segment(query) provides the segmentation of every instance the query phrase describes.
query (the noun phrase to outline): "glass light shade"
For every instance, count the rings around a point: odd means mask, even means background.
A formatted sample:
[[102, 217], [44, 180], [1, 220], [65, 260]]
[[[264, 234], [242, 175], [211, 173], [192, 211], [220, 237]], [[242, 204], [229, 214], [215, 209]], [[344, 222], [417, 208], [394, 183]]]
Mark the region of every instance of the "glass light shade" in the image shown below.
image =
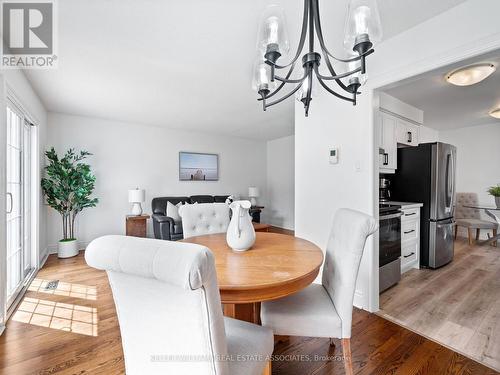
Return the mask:
[[347, 51], [352, 51], [357, 37], [366, 34], [369, 36], [371, 42], [374, 44], [382, 40], [382, 30], [379, 13], [376, 0], [349, 0], [348, 11], [345, 25], [344, 38], [344, 46]]
[[257, 47], [264, 54], [267, 50], [268, 45], [273, 44], [277, 46], [279, 52], [283, 55], [289, 52], [289, 43], [285, 17], [283, 9], [275, 4], [266, 8], [263, 13], [259, 29]]
[[254, 64], [253, 70], [252, 89], [257, 92], [261, 90], [267, 90], [272, 91], [276, 86], [276, 81], [271, 83], [271, 67], [264, 62], [263, 58], [259, 57]]
[[450, 83], [454, 85], [461, 86], [467, 86], [475, 84], [480, 82], [485, 79], [493, 73], [496, 69], [495, 65], [488, 63], [484, 63], [478, 64], [471, 65], [454, 70], [450, 72], [446, 75], [446, 80]]
[[[301, 102], [302, 100], [307, 94], [308, 89], [309, 85], [309, 80], [305, 79], [300, 89], [295, 93], [295, 97], [297, 101]], [[312, 81], [311, 98], [315, 98], [317, 95], [317, 88], [319, 83], [315, 81], [314, 75], [313, 74]]]
[[[367, 74], [361, 74], [361, 72], [357, 72], [357, 73], [347, 77], [348, 81], [348, 85], [350, 83], [352, 79], [357, 79], [359, 83], [363, 86], [366, 83], [367, 79]], [[360, 66], [360, 61], [352, 61], [348, 63], [346, 63], [348, 71], [352, 71], [356, 69]], [[355, 57], [357, 55], [351, 54], [350, 54], [349, 58]]]
[[489, 112], [490, 116], [495, 118], [500, 119], [500, 108], [498, 108], [493, 110]]

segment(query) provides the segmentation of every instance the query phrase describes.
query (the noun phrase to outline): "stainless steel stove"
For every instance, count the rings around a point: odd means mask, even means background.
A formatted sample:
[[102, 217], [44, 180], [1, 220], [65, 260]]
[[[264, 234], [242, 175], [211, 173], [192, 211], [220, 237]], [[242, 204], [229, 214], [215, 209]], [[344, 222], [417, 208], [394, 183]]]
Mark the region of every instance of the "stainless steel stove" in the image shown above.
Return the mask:
[[401, 277], [401, 218], [402, 214], [401, 210], [401, 206], [387, 203], [381, 203], [379, 207], [379, 291], [381, 292], [398, 283]]

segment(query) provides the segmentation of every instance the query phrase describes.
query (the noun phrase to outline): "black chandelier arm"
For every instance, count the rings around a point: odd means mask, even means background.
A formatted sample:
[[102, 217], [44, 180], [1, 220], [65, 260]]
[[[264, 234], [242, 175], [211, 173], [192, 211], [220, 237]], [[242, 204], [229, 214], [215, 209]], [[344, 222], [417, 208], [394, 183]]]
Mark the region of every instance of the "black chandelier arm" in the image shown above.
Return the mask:
[[373, 48], [369, 50], [364, 53], [349, 59], [342, 59], [338, 58], [333, 55], [325, 48], [324, 52], [337, 61], [347, 63], [361, 60], [364, 56], [365, 58], [368, 56], [375, 52], [375, 51]]
[[[268, 94], [265, 98], [259, 98], [256, 100], [261, 101], [267, 99], [273, 96], [277, 93], [285, 86], [285, 82], [280, 82], [280, 83], [276, 89], [272, 92]], [[293, 63], [285, 77], [287, 79], [290, 77], [294, 69], [295, 65]]]
[[361, 67], [359, 67], [354, 70], [333, 76], [324, 76], [320, 74], [319, 69], [316, 70], [316, 75], [320, 78], [324, 80], [334, 80], [344, 78], [359, 72], [361, 72]]
[[281, 82], [286, 83], [302, 83], [307, 76], [307, 73], [305, 73], [304, 76], [298, 79], [290, 79], [279, 77], [280, 76], [275, 76], [275, 79]]
[[305, 78], [307, 78], [307, 76], [302, 80], [301, 84], [299, 84], [292, 90], [287, 94], [271, 103], [265, 105], [266, 109], [267, 108], [276, 104], [278, 104], [283, 101], [287, 99], [291, 96], [295, 94], [302, 86], [302, 83]]
[[317, 72], [317, 70], [315, 70], [315, 71], [318, 81], [324, 89], [328, 91], [331, 94], [339, 98], [350, 102], [355, 103], [355, 99], [344, 96], [340, 94], [339, 94], [326, 85], [322, 78], [318, 77]]
[[[325, 62], [332, 77], [333, 77], [337, 75], [334, 69], [328, 56], [328, 55], [325, 54], [323, 57], [324, 57]], [[335, 79], [335, 82], [345, 91], [349, 91], [346, 85], [339, 79]], [[318, 69], [316, 67], [316, 75], [320, 74], [319, 73]]]
[[304, 45], [306, 37], [308, 21], [309, 17], [309, 8], [310, 8], [309, 4], [311, 0], [304, 0], [304, 7], [303, 16], [302, 29], [300, 39], [295, 56], [288, 64], [283, 65], [279, 65], [270, 61], [266, 60], [265, 62], [269, 65], [273, 66], [277, 69], [283, 69], [288, 67], [295, 63], [301, 55]]

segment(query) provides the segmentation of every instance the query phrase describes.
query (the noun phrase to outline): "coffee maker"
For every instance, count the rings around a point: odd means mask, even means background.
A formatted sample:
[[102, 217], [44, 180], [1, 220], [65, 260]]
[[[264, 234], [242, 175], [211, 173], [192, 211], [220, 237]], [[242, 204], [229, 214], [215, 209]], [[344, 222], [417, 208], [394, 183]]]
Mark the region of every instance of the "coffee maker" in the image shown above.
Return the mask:
[[391, 193], [390, 188], [391, 182], [388, 178], [381, 176], [379, 179], [379, 201], [382, 202], [386, 202], [390, 200], [391, 198]]

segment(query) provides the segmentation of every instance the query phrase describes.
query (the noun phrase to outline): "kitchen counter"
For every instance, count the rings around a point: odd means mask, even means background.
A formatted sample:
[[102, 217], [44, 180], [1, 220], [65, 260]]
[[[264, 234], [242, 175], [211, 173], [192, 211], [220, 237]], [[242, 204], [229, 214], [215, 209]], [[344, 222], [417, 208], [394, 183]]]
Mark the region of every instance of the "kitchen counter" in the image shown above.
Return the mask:
[[384, 202], [384, 203], [396, 205], [400, 205], [402, 209], [406, 209], [417, 208], [423, 207], [423, 203], [409, 202], [390, 201], [386, 202]]

